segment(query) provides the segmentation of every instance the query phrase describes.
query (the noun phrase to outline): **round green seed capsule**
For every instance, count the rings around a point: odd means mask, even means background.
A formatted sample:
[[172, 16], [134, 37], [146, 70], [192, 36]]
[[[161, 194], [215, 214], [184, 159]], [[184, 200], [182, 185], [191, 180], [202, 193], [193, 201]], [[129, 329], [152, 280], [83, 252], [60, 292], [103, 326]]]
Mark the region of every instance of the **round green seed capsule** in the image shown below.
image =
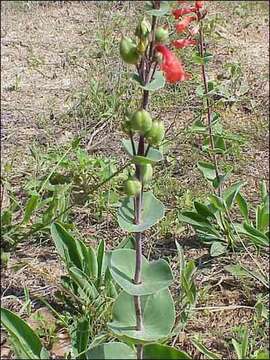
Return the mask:
[[140, 134], [143, 135], [151, 129], [152, 125], [152, 119], [150, 113], [145, 110], [139, 110], [134, 113], [131, 120], [131, 125], [133, 130], [138, 131], [139, 131]]
[[142, 185], [140, 181], [134, 176], [132, 177], [130, 177], [125, 181], [124, 186], [124, 192], [129, 196], [135, 196], [139, 194], [142, 188]]
[[140, 55], [137, 51], [137, 49], [136, 45], [132, 40], [132, 39], [127, 37], [123, 37], [121, 40], [120, 45], [120, 53], [121, 57], [126, 63], [131, 64], [137, 64], [139, 60]]
[[153, 121], [151, 129], [145, 134], [147, 140], [150, 145], [152, 145], [156, 146], [160, 144], [164, 138], [165, 134], [165, 129], [164, 124], [162, 121], [158, 121], [156, 120], [154, 121]]

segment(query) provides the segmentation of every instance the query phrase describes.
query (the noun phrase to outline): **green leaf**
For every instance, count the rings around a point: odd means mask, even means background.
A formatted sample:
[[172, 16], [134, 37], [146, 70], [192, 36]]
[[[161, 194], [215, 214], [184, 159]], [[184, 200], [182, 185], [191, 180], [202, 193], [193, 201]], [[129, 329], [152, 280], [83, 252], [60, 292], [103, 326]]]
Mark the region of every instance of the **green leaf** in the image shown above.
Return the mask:
[[74, 238], [65, 230], [63, 226], [58, 223], [51, 224], [51, 234], [57, 250], [61, 258], [65, 261], [67, 268], [74, 266], [83, 271], [88, 275], [92, 277], [96, 277], [97, 273], [97, 261], [96, 256], [94, 251], [91, 247], [87, 247], [84, 243], [79, 240]]
[[189, 211], [186, 211], [184, 212], [178, 216], [179, 220], [180, 220], [196, 227], [197, 226], [207, 226], [211, 227], [211, 223], [204, 217], [197, 213]]
[[266, 183], [267, 182], [263, 181], [260, 184], [260, 190], [261, 198], [264, 202], [265, 198], [267, 198], [268, 197], [268, 193]]
[[140, 87], [143, 87], [143, 83], [140, 76], [138, 74], [134, 73], [131, 74], [131, 79], [137, 82]]
[[202, 343], [197, 340], [193, 339], [191, 342], [201, 353], [205, 355], [206, 359], [216, 360], [221, 359], [221, 355], [215, 353], [206, 348]]
[[207, 132], [207, 128], [206, 127], [200, 119], [199, 119], [195, 121], [192, 125], [190, 129], [190, 131], [194, 133], [203, 134]]
[[246, 357], [242, 357], [242, 352], [241, 345], [234, 339], [232, 339], [232, 343], [234, 348], [237, 355], [237, 358], [240, 360], [245, 358]]
[[152, 294], [170, 286], [173, 280], [173, 276], [170, 267], [166, 261], [161, 259], [149, 263], [147, 259], [143, 256], [142, 259], [142, 268], [141, 283], [136, 286], [133, 281], [136, 265], [136, 251], [128, 249], [120, 249], [112, 251], [108, 255], [108, 266], [113, 278], [124, 291], [131, 295], [147, 295]]
[[150, 192], [143, 193], [142, 206], [143, 209], [141, 215], [141, 223], [136, 225], [134, 222], [134, 203], [133, 198], [129, 197], [125, 198], [122, 203], [121, 207], [119, 208], [118, 215], [118, 223], [121, 228], [130, 232], [140, 232], [144, 231], [148, 229], [154, 225], [164, 217], [165, 209], [164, 205], [157, 199], [156, 200], [155, 196]]
[[105, 241], [103, 240], [102, 239], [98, 247], [97, 256], [97, 263], [98, 267], [97, 280], [97, 286], [98, 288], [101, 284], [102, 279], [102, 275], [104, 275], [105, 261]]
[[211, 204], [212, 205], [217, 209], [223, 212], [224, 210], [225, 212], [225, 206], [226, 206], [224, 202], [223, 198], [220, 197], [216, 195], [212, 194], [209, 196], [209, 200]]
[[219, 124], [221, 117], [220, 113], [216, 112], [212, 112], [211, 115], [211, 126], [217, 125], [218, 122]]
[[83, 268], [82, 270], [84, 271], [93, 279], [97, 277], [98, 270], [98, 266], [97, 257], [95, 251], [92, 247], [86, 247], [81, 241], [80, 244], [82, 244], [82, 254], [83, 258], [82, 260], [83, 264]]
[[242, 265], [236, 264], [238, 265], [232, 265], [226, 266], [224, 267], [226, 271], [230, 272], [233, 276], [246, 277], [255, 279], [262, 283], [266, 288], [269, 288], [268, 279], [260, 274], [254, 271], [251, 271]]
[[109, 328], [113, 331], [116, 336], [133, 342], [134, 343], [141, 343], [154, 342], [166, 338], [170, 334], [175, 321], [175, 314], [174, 303], [169, 290], [165, 289], [155, 294], [143, 296], [140, 297], [143, 317], [143, 329], [139, 331], [136, 328], [136, 314], [134, 304], [134, 297], [124, 292], [120, 293], [114, 304], [112, 312], [113, 318], [113, 322], [108, 324]]
[[194, 206], [196, 210], [199, 215], [207, 218], [210, 217], [214, 217], [213, 213], [210, 210], [207, 206], [203, 204], [196, 201], [194, 201]]
[[270, 356], [269, 351], [267, 350], [258, 350], [256, 351], [255, 351], [254, 355], [254, 359], [259, 360], [269, 360]]
[[269, 239], [266, 235], [249, 224], [245, 222], [244, 221], [242, 231], [240, 227], [240, 232], [241, 232], [249, 236], [253, 243], [258, 246], [269, 246]]
[[99, 295], [97, 290], [95, 286], [85, 273], [84, 273], [79, 269], [75, 267], [71, 267], [69, 270], [69, 273], [72, 279], [81, 289], [81, 293], [83, 293], [84, 297], [85, 300], [89, 300], [89, 302], [93, 299], [95, 299]]
[[213, 54], [209, 53], [210, 52], [205, 52], [204, 56], [203, 60], [204, 58], [204, 63], [206, 64], [210, 62], [213, 58]]
[[33, 194], [27, 202], [23, 219], [22, 223], [24, 224], [28, 223], [33, 213], [37, 207], [40, 196], [37, 194]]
[[210, 146], [210, 142], [209, 138], [206, 138], [203, 143], [202, 150], [205, 151], [213, 153], [220, 154], [224, 153], [226, 149], [225, 141], [223, 137], [222, 136], [214, 135], [213, 136], [214, 148], [213, 150]]
[[201, 97], [205, 97], [206, 95], [205, 96], [205, 91], [204, 86], [200, 85], [198, 85], [195, 91], [196, 95], [196, 96]]
[[241, 356], [242, 355], [241, 359], [246, 358], [247, 358], [248, 352], [248, 329], [249, 328], [245, 327], [243, 336], [242, 337], [242, 344], [241, 342], [242, 348], [242, 352]]
[[221, 184], [225, 182], [224, 181], [230, 176], [230, 173], [226, 173], [228, 174], [220, 175], [216, 178], [214, 179], [212, 183], [214, 188], [217, 189], [219, 187], [220, 187]]
[[200, 160], [197, 164], [198, 168], [202, 173], [205, 178], [212, 181], [216, 178], [216, 174], [215, 167], [213, 164], [207, 162], [201, 161]]
[[117, 249], [123, 248], [127, 249], [131, 249], [135, 250], [135, 241], [136, 241], [134, 237], [135, 236], [128, 236], [124, 238], [123, 239], [117, 247]]
[[87, 315], [75, 321], [75, 325], [74, 326], [71, 330], [71, 334], [72, 348], [73, 356], [77, 359], [85, 359], [85, 358], [84, 354], [80, 354], [87, 350], [90, 334], [90, 320]]
[[11, 338], [16, 342], [16, 344], [19, 348], [19, 352], [27, 356], [27, 359], [40, 359], [40, 354], [42, 350], [42, 346], [41, 342], [39, 338], [26, 322], [12, 312], [6, 309], [1, 308], [1, 322], [9, 334]]
[[137, 359], [136, 353], [132, 348], [127, 345], [123, 343], [117, 342], [110, 342], [112, 343], [107, 343], [99, 345], [90, 349], [86, 352], [84, 356], [85, 356], [84, 359], [91, 360], [95, 359], [96, 360], [111, 360], [120, 359], [118, 360], [125, 359]]
[[200, 53], [196, 51], [197, 52], [193, 52], [192, 56], [192, 60], [194, 64], [200, 65], [209, 63], [209, 62], [213, 57], [213, 55], [211, 53], [207, 52], [205, 52], [205, 54], [202, 58], [200, 54]]
[[236, 197], [236, 201], [239, 207], [240, 211], [242, 215], [246, 221], [249, 221], [248, 212], [248, 204], [244, 197], [242, 196], [240, 192], [239, 192]]
[[198, 51], [196, 51], [192, 53], [192, 58], [191, 58], [193, 63], [199, 65], [205, 64], [204, 63], [203, 59]]
[[160, 5], [160, 9], [155, 9], [147, 10], [146, 13], [151, 16], [153, 16], [160, 17], [165, 15], [169, 13], [170, 13], [170, 8], [169, 3], [164, 1]]
[[164, 87], [165, 83], [165, 79], [161, 71], [156, 71], [155, 76], [154, 74], [154, 79], [149, 83], [144, 86], [140, 86], [145, 90], [150, 91], [152, 91], [158, 90]]
[[177, 349], [176, 348], [160, 344], [152, 343], [154, 344], [148, 344], [144, 346], [143, 351], [143, 359], [148, 360], [156, 359], [165, 360], [171, 360], [175, 359], [176, 360], [180, 360], [191, 359], [191, 358], [188, 354]]
[[212, 243], [210, 250], [210, 254], [212, 257], [216, 257], [221, 255], [227, 252], [227, 246], [221, 243], [221, 242], [216, 241]]
[[152, 164], [155, 162], [154, 160], [147, 157], [136, 155], [137, 156], [133, 156], [132, 161], [135, 164], [141, 165]]
[[[163, 160], [163, 156], [161, 152], [158, 150], [151, 147], [147, 155], [146, 159], [150, 159], [148, 160], [152, 162], [157, 162]], [[125, 140], [122, 140], [122, 144], [127, 154], [132, 158], [133, 158], [133, 153], [131, 141], [127, 139], [123, 139]], [[138, 148], [138, 142], [134, 141], [135, 149], [137, 154]]]
[[2, 210], [1, 217], [1, 226], [7, 226], [11, 224], [12, 218], [12, 212], [9, 210], [4, 210], [3, 212]]
[[[261, 204], [257, 206], [256, 211], [256, 229], [264, 233], [269, 229], [269, 203], [264, 203], [266, 204]], [[264, 199], [267, 200], [267, 198]]]
[[233, 206], [234, 202], [236, 199], [236, 197], [240, 190], [245, 184], [244, 182], [240, 182], [233, 184], [233, 185], [225, 190], [223, 194], [223, 198], [225, 201], [227, 208], [229, 209]]

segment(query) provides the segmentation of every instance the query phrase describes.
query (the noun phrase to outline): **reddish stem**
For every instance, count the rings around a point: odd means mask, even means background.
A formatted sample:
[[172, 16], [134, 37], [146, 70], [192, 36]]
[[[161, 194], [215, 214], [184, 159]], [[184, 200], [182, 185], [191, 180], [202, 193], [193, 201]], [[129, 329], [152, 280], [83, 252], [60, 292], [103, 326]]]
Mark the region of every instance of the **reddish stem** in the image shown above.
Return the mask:
[[[211, 108], [209, 99], [207, 95], [208, 91], [208, 84], [206, 76], [205, 64], [203, 62], [201, 65], [203, 83], [204, 85], [204, 91], [206, 95], [207, 118], [208, 131], [209, 135], [209, 139], [212, 152], [212, 158], [214, 163], [215, 171], [216, 178], [219, 179], [219, 171], [218, 166], [217, 157], [214, 151], [215, 148], [213, 134], [211, 120]], [[199, 33], [199, 45], [200, 55], [203, 59], [205, 55], [205, 51], [203, 35], [202, 26], [200, 26]], [[217, 190], [219, 197], [221, 194], [221, 185], [219, 184]]]
[[[153, 62], [154, 46], [154, 36], [157, 19], [154, 15], [152, 18], [151, 34], [152, 34], [151, 42], [149, 48], [149, 53], [148, 57], [143, 57], [138, 69], [138, 73], [145, 85], [147, 84], [150, 78], [151, 67]], [[134, 279], [134, 283], [138, 285], [141, 281], [142, 261], [142, 232], [137, 232], [135, 236], [136, 240], [136, 263]], [[143, 330], [143, 319], [141, 301], [140, 296], [134, 296], [134, 304], [136, 316], [136, 327], [137, 331]], [[134, 216], [135, 224], [140, 224], [141, 220], [141, 215], [143, 204], [143, 187], [140, 193], [135, 199], [134, 202]], [[143, 156], [145, 155], [144, 136], [140, 135], [139, 141], [137, 155]], [[147, 108], [149, 99], [149, 91], [143, 90], [142, 106], [143, 110]], [[143, 359], [143, 347], [140, 343], [137, 346], [137, 359], [139, 360]], [[140, 165], [136, 165], [136, 177], [141, 181], [141, 172]], [[154, 8], [158, 9], [160, 5], [160, 1], [153, 1]], [[155, 67], [153, 72], [154, 74]]]

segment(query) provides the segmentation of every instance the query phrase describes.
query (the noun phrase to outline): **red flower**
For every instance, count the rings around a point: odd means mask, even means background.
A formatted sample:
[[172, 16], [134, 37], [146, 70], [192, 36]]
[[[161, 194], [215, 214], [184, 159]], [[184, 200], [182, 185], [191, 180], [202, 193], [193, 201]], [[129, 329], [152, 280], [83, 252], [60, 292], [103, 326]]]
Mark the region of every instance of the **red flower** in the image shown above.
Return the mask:
[[195, 6], [197, 10], [200, 10], [204, 5], [204, 1], [195, 1]]
[[157, 52], [160, 52], [163, 56], [163, 60], [160, 66], [161, 70], [164, 72], [166, 80], [170, 83], [174, 83], [179, 81], [183, 81], [189, 78], [184, 69], [180, 60], [164, 45], [157, 45], [155, 48]]
[[194, 12], [196, 12], [197, 7], [190, 7], [190, 8], [174, 9], [172, 12], [172, 13], [175, 18], [175, 19], [179, 19], [179, 17], [183, 17], [181, 16]]
[[176, 30], [177, 32], [181, 32], [185, 31], [186, 27], [187, 28], [191, 21], [193, 21], [197, 19], [197, 17], [195, 16], [187, 16], [189, 17], [185, 17], [181, 22], [176, 25]]
[[173, 41], [172, 42], [173, 46], [175, 46], [177, 48], [184, 48], [184, 47], [196, 45], [196, 40], [192, 39], [181, 39]]

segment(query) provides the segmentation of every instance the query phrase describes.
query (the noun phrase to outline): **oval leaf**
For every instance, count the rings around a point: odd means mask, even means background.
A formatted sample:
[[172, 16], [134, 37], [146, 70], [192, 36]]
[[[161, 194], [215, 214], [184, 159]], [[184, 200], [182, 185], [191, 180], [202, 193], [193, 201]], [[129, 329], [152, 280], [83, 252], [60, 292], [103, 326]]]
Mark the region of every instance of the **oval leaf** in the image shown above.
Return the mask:
[[198, 168], [202, 173], [205, 178], [212, 181], [216, 178], [216, 174], [215, 167], [213, 164], [202, 161], [199, 161], [197, 164]]
[[118, 212], [118, 223], [121, 228], [130, 232], [140, 232], [144, 231], [148, 229], [154, 225], [164, 217], [165, 209], [164, 205], [157, 199], [155, 197], [151, 192], [144, 192], [143, 195], [141, 220], [141, 224], [134, 224], [134, 203], [133, 198], [128, 197], [124, 199], [120, 208]]
[[136, 251], [129, 249], [120, 249], [112, 251], [108, 255], [108, 266], [112, 276], [117, 283], [130, 295], [145, 295], [152, 294], [165, 288], [169, 287], [173, 280], [173, 276], [170, 268], [167, 262], [161, 259], [149, 263], [145, 257], [142, 257], [142, 282], [139, 284], [134, 284], [133, 280], [136, 266]]
[[136, 352], [131, 348], [127, 345], [122, 343], [116, 342], [110, 342], [112, 343], [103, 344], [99, 345], [88, 350], [85, 354], [85, 359], [94, 360], [92, 359], [98, 360], [102, 360], [127, 359], [137, 359]]
[[165, 83], [165, 79], [161, 71], [157, 71], [154, 76], [154, 79], [149, 83], [144, 86], [140, 86], [145, 90], [150, 91], [158, 90], [164, 87]]
[[108, 324], [109, 328], [113, 331], [115, 335], [121, 338], [128, 339], [134, 343], [142, 343], [153, 342], [165, 338], [170, 334], [175, 321], [175, 314], [174, 303], [169, 290], [165, 289], [155, 294], [143, 296], [140, 297], [143, 317], [143, 330], [139, 331], [136, 328], [136, 316], [134, 304], [134, 297], [123, 291], [115, 301], [112, 312], [113, 318], [113, 322]]
[[220, 242], [216, 241], [212, 243], [210, 250], [210, 255], [213, 257], [219, 256], [227, 252], [227, 246]]

